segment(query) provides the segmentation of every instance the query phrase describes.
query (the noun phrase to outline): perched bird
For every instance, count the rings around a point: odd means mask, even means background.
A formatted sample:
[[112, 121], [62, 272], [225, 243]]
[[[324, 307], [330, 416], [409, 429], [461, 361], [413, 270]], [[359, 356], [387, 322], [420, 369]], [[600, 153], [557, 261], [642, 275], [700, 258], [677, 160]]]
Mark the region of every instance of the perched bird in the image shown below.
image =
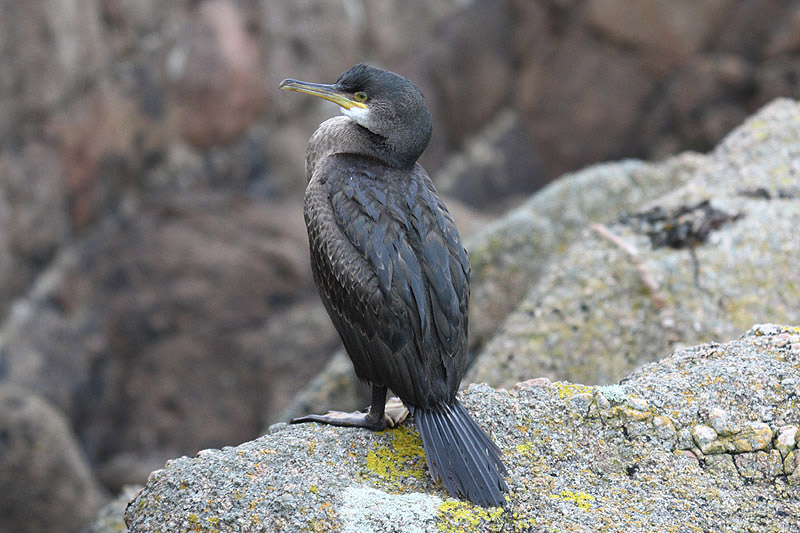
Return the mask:
[[485, 506], [504, 505], [505, 470], [499, 449], [469, 415], [456, 396], [466, 365], [470, 264], [455, 223], [425, 170], [417, 162], [432, 137], [432, 119], [421, 92], [410, 80], [392, 72], [359, 63], [342, 74], [336, 83], [328, 85], [285, 79], [279, 87], [332, 101], [340, 106], [344, 115], [324, 121], [310, 139], [306, 154], [307, 186], [304, 203], [313, 275], [322, 300], [354, 366], [356, 376], [372, 385], [372, 399], [368, 411], [353, 413], [332, 412], [293, 419], [293, 423], [310, 421], [380, 430], [397, 423], [397, 412], [385, 408], [387, 388], [392, 390], [412, 414], [423, 441], [427, 464], [433, 478], [442, 480], [451, 495]]

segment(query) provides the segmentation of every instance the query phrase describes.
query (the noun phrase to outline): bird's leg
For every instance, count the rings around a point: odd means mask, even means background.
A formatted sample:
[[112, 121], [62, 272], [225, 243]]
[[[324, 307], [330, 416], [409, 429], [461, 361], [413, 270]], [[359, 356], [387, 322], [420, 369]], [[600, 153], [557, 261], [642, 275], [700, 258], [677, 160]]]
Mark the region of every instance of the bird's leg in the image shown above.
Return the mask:
[[398, 398], [393, 398], [386, 402], [387, 387], [372, 386], [372, 398], [371, 405], [365, 410], [351, 413], [336, 411], [330, 411], [323, 415], [312, 414], [293, 419], [290, 423], [316, 422], [345, 427], [361, 427], [376, 431], [395, 426], [404, 420], [409, 412]]

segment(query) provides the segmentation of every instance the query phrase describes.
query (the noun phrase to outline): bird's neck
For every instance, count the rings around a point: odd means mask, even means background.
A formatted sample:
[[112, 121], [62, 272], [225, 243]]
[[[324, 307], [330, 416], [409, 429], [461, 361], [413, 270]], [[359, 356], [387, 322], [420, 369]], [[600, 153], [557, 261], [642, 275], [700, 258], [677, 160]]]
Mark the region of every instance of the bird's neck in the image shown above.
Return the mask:
[[323, 122], [314, 133], [309, 141], [306, 153], [306, 170], [307, 180], [311, 179], [315, 165], [330, 155], [347, 153], [371, 157], [379, 160], [391, 167], [400, 168], [411, 168], [420, 154], [416, 153], [409, 154], [397, 149], [391, 138], [385, 138], [375, 134], [360, 126], [351, 119], [344, 116], [337, 116]]

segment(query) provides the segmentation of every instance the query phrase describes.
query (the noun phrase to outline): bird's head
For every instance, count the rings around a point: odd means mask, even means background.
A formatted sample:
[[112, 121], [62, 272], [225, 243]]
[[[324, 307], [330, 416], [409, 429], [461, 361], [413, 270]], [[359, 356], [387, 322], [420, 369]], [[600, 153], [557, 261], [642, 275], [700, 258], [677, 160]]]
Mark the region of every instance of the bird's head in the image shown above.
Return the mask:
[[412, 81], [392, 72], [363, 64], [359, 64], [345, 71], [334, 84], [325, 84], [306, 82], [290, 79], [283, 80], [280, 85], [281, 89], [296, 91], [331, 101], [340, 106], [343, 114], [378, 138], [376, 145], [383, 153], [375, 154], [394, 166], [405, 168], [413, 166], [428, 144], [432, 131], [432, 119], [421, 91]]

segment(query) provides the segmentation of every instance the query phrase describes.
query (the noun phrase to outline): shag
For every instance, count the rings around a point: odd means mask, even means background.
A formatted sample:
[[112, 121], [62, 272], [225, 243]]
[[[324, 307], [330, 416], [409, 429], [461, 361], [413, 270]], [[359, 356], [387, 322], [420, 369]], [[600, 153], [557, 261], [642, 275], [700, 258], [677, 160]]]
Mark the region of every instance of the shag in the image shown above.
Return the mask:
[[466, 367], [470, 264], [455, 223], [425, 170], [417, 162], [432, 137], [432, 119], [421, 92], [410, 80], [392, 72], [359, 63], [342, 74], [334, 84], [321, 84], [285, 79], [279, 87], [332, 101], [341, 107], [343, 115], [324, 121], [310, 138], [306, 154], [306, 187], [304, 206], [313, 275], [323, 303], [353, 363], [356, 376], [372, 385], [371, 405], [366, 411], [354, 413], [330, 412], [325, 415], [307, 415], [291, 422], [316, 422], [380, 430], [399, 422], [397, 411], [386, 407], [387, 388], [392, 390], [412, 414], [423, 441], [427, 464], [434, 480], [441, 479], [450, 494], [483, 506], [503, 505], [506, 487], [501, 452], [455, 397]]

